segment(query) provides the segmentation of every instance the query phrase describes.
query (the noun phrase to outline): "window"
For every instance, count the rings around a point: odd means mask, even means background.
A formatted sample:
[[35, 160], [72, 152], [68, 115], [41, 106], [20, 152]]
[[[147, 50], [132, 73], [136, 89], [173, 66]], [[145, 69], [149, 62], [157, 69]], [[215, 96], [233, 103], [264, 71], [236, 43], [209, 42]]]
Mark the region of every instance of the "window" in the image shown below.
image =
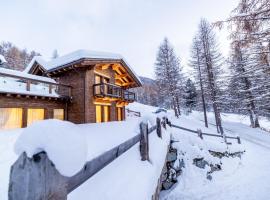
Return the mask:
[[[110, 82], [110, 79], [106, 77], [104, 77], [100, 75], [95, 75], [95, 84], [108, 83]], [[108, 92], [108, 85], [105, 85], [103, 89], [103, 86], [99, 86], [95, 87], [95, 94], [100, 94], [104, 93], [107, 94]]]
[[0, 129], [4, 129], [21, 128], [22, 126], [22, 108], [0, 108]]
[[34, 122], [40, 120], [44, 120], [44, 109], [28, 109], [27, 112], [27, 126], [31, 125]]
[[54, 114], [53, 118], [55, 119], [64, 120], [64, 109], [54, 109], [53, 112], [53, 116]]
[[96, 105], [96, 121], [97, 123], [102, 122], [102, 112], [101, 105]]
[[110, 121], [110, 106], [106, 105], [96, 105], [96, 121], [97, 123], [102, 122], [106, 122]]
[[117, 120], [120, 121], [124, 120], [123, 113], [123, 109], [124, 108], [120, 107], [115, 108], [117, 109]]
[[103, 121], [106, 122], [110, 121], [110, 109], [109, 108], [111, 107], [107, 106], [103, 106]]

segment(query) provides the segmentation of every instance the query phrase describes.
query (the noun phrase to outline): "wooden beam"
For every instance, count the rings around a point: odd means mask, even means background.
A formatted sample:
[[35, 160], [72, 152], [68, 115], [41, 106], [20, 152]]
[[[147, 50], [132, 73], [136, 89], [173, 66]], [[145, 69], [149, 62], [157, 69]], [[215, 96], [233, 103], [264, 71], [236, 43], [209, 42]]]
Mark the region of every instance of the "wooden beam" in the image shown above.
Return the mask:
[[101, 66], [101, 69], [104, 70], [108, 69], [111, 65], [112, 64], [105, 64]]
[[134, 82], [130, 82], [126, 83], [123, 83], [122, 86], [129, 86], [134, 84]]
[[124, 74], [119, 74], [121, 75], [116, 74], [115, 77], [115, 79], [119, 79], [127, 77], [129, 75], [126, 73]]

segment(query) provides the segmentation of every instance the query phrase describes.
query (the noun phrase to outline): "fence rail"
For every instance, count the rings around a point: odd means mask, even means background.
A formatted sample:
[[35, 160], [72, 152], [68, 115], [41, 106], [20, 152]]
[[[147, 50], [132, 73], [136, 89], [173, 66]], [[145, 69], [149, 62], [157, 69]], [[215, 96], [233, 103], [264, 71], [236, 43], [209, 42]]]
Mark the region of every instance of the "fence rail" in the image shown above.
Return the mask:
[[157, 136], [162, 138], [161, 126], [165, 124], [166, 125], [165, 121], [158, 118], [156, 120], [157, 124], [149, 128], [147, 123], [141, 122], [140, 127], [140, 133], [128, 140], [86, 163], [85, 165], [78, 173], [71, 177], [66, 177], [60, 174], [56, 169], [53, 163], [49, 159], [45, 151], [35, 155], [31, 158], [26, 157], [28, 156], [24, 152], [11, 167], [9, 187], [9, 195], [8, 193], [9, 200], [34, 200], [38, 199], [43, 200], [66, 200], [68, 194], [78, 187], [94, 175], [128, 150], [136, 144], [140, 142], [140, 150], [141, 160], [144, 161], [150, 160], [149, 155], [149, 144], [148, 135], [156, 130]]
[[126, 110], [128, 114], [129, 113], [130, 113], [137, 117], [141, 117], [141, 113], [136, 111], [131, 110], [127, 108]]
[[240, 143], [241, 145], [241, 141], [239, 136], [235, 137], [231, 136], [221, 135], [208, 133], [202, 132], [199, 128], [197, 131], [195, 130], [190, 129], [179, 126], [172, 124], [171, 123], [171, 127], [177, 128], [183, 130], [197, 134], [201, 139], [203, 139], [203, 135], [215, 137], [224, 138], [224, 139], [227, 144], [227, 139], [236, 139], [239, 145]]

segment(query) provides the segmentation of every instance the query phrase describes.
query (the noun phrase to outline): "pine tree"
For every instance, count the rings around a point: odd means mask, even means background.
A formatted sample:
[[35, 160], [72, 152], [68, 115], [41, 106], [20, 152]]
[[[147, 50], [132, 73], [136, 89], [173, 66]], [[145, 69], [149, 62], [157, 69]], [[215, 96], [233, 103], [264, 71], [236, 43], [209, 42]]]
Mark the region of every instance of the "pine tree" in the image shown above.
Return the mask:
[[155, 71], [156, 81], [159, 89], [160, 95], [164, 100], [164, 106], [168, 107], [172, 107], [174, 110], [176, 118], [177, 117], [181, 114], [180, 111], [180, 97], [182, 89], [181, 82], [181, 77], [182, 79], [180, 64], [179, 60], [176, 55], [173, 48], [170, 44], [167, 38], [166, 37], [160, 46], [157, 55], [155, 66]]
[[195, 85], [191, 79], [188, 79], [186, 82], [185, 86], [184, 87], [184, 93], [183, 95], [185, 107], [189, 110], [187, 111], [191, 113], [192, 111], [196, 106], [196, 104], [197, 94]]

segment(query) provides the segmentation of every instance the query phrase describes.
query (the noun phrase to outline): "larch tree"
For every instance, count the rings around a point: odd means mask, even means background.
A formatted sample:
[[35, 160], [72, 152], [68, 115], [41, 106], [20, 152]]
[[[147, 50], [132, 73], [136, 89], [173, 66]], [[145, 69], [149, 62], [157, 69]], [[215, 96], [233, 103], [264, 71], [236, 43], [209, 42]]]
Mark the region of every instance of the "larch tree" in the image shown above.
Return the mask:
[[156, 80], [161, 98], [165, 101], [164, 103], [166, 107], [171, 107], [174, 109], [175, 115], [177, 118], [181, 114], [180, 109], [180, 98], [182, 90], [181, 82], [183, 77], [182, 77], [179, 58], [176, 55], [173, 48], [169, 42], [167, 38], [165, 38], [161, 44], [158, 51], [156, 59], [155, 68], [155, 74]]
[[199, 26], [199, 30], [197, 35], [198, 43], [201, 49], [202, 64], [202, 68], [201, 70], [202, 74], [203, 84], [205, 84], [205, 91], [206, 95], [208, 95], [213, 107], [217, 127], [217, 131], [223, 135], [224, 133], [222, 125], [221, 117], [220, 112], [220, 104], [219, 97], [220, 93], [219, 82], [219, 76], [221, 73], [221, 69], [223, 62], [222, 56], [219, 51], [215, 34], [211, 25], [205, 19], [201, 19]]
[[195, 82], [198, 85], [201, 96], [202, 108], [203, 108], [204, 116], [205, 127], [208, 127], [208, 122], [206, 108], [205, 92], [204, 90], [203, 77], [206, 77], [202, 75], [203, 62], [203, 58], [200, 44], [199, 40], [195, 37], [193, 40], [191, 51], [191, 59], [189, 60], [189, 64], [192, 68], [193, 67]]

